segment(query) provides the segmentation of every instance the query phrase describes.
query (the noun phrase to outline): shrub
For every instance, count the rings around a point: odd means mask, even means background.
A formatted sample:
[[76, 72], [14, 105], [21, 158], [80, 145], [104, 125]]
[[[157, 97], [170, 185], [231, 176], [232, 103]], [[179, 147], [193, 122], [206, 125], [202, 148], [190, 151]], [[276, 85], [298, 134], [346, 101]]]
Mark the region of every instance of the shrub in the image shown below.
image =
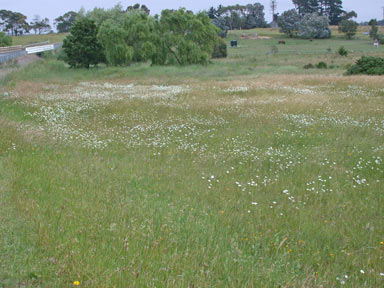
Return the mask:
[[63, 48], [67, 56], [66, 62], [73, 68], [88, 68], [92, 65], [96, 65], [100, 63], [105, 61], [105, 56], [103, 50], [103, 48], [97, 38], [97, 28], [94, 22], [87, 18], [82, 18], [74, 24], [70, 30], [70, 34], [65, 38], [63, 44]]
[[380, 44], [384, 45], [384, 34], [379, 34], [378, 33], [377, 38]]
[[337, 51], [337, 53], [341, 56], [348, 56], [348, 51], [343, 47], [345, 46], [341, 46]]
[[358, 25], [358, 23], [352, 20], [342, 20], [339, 25], [338, 30], [343, 33], [345, 33], [347, 39], [351, 39], [356, 33]]
[[346, 71], [346, 75], [366, 74], [369, 75], [384, 75], [384, 58], [371, 56], [364, 56], [358, 60], [355, 65], [353, 65]]
[[373, 19], [369, 21], [369, 26], [370, 24], [371, 28], [369, 32], [370, 37], [374, 39], [378, 38], [377, 37], [378, 32], [377, 21], [376, 19]]
[[324, 62], [320, 62], [316, 64], [316, 68], [319, 69], [327, 69], [327, 64]]
[[276, 45], [273, 45], [272, 47], [271, 45], [270, 54], [274, 55], [278, 53], [279, 51]]
[[221, 38], [218, 37], [217, 41], [214, 46], [214, 49], [212, 54], [212, 58], [226, 58], [227, 56], [227, 45], [225, 41]]
[[304, 67], [302, 68], [307, 69], [313, 69], [316, 67], [311, 63], [304, 65]]
[[12, 37], [11, 37], [7, 35], [4, 32], [0, 32], [0, 47], [12, 46], [10, 45], [12, 45]]

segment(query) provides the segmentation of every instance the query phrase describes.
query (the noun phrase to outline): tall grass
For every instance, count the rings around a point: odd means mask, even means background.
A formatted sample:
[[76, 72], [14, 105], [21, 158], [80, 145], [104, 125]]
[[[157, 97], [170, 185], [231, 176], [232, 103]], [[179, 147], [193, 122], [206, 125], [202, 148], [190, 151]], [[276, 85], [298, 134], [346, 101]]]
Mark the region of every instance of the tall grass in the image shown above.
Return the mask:
[[[337, 287], [381, 287], [384, 282], [383, 196], [384, 168], [383, 77], [343, 77], [342, 68], [308, 73], [297, 62], [318, 61], [328, 56], [315, 52], [302, 61], [302, 55], [289, 54], [295, 58], [286, 60], [284, 55], [267, 56], [255, 48], [267, 49], [276, 38], [267, 43], [248, 40], [246, 47], [230, 50], [230, 58], [205, 66], [179, 67], [153, 67], [143, 64], [122, 68], [102, 67], [86, 70], [70, 70], [61, 62], [50, 59], [35, 63], [3, 80], [0, 107], [0, 220], [0, 282], [2, 286], [70, 287], [77, 281], [84, 287]], [[338, 47], [340, 43], [335, 40], [320, 45]], [[295, 40], [298, 51], [308, 43]], [[332, 55], [339, 66], [347, 61]]]

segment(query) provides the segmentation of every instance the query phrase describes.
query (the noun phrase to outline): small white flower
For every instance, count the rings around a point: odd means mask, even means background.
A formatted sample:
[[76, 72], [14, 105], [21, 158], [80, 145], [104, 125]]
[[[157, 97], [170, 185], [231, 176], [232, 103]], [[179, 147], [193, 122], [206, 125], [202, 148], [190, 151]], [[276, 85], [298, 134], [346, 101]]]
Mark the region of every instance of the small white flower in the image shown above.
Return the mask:
[[256, 202], [252, 202], [252, 205], [258, 205], [258, 203]]
[[365, 271], [364, 270], [360, 270], [361, 275], [362, 274], [365, 274]]
[[384, 276], [384, 273], [380, 273], [380, 276]]

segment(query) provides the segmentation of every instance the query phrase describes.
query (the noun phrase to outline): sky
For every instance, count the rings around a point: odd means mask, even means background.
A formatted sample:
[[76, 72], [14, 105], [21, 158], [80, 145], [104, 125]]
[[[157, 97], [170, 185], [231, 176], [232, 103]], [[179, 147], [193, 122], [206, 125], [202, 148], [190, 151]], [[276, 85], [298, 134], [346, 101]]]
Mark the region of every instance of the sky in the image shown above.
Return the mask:
[[[0, 9], [10, 10], [20, 12], [27, 16], [30, 23], [35, 15], [39, 15], [43, 18], [48, 17], [51, 21], [51, 25], [55, 18], [62, 15], [68, 11], [72, 10], [78, 12], [82, 6], [87, 10], [91, 10], [95, 7], [110, 8], [120, 2], [125, 7], [132, 5], [136, 3], [145, 4], [151, 10], [151, 14], [160, 14], [161, 10], [166, 9], [175, 9], [183, 7], [193, 11], [205, 10], [212, 6], [217, 7], [219, 4], [224, 5], [245, 4], [259, 2], [265, 6], [265, 16], [267, 21], [270, 22], [272, 17], [269, 6], [270, 0], [248, 0], [244, 1], [240, 0], [188, 0], [160, 0], [124, 0], [66, 0], [62, 1], [48, 0], [0, 0]], [[380, 20], [383, 19], [383, 14], [384, 0], [343, 0], [343, 4], [344, 10], [349, 11], [353, 10], [357, 12], [358, 16], [357, 21], [360, 22], [367, 21], [373, 18]], [[277, 0], [277, 12], [281, 13], [289, 9], [293, 8], [292, 0]]]

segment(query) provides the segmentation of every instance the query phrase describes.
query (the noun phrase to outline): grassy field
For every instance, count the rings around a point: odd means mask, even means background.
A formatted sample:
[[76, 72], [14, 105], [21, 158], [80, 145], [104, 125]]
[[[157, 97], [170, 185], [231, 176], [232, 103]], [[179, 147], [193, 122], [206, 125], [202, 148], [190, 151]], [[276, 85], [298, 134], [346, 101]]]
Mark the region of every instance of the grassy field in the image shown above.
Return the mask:
[[[154, 67], [138, 63], [127, 68], [102, 67], [86, 70], [72, 70], [52, 57], [37, 62], [0, 80], [0, 287], [137, 287], [384, 287], [384, 78], [377, 76], [342, 76], [346, 68], [362, 55], [384, 55], [384, 48], [375, 49], [367, 37], [347, 41], [336, 35], [333, 39], [309, 41], [285, 38], [274, 30], [261, 30], [231, 33], [227, 40], [239, 39], [239, 48], [229, 50], [229, 57], [206, 66], [172, 67]], [[303, 69], [303, 65], [325, 61], [332, 69]], [[243, 32], [272, 38], [261, 40], [241, 39]], [[338, 56], [335, 51], [342, 45], [350, 52], [348, 57]], [[287, 45], [277, 45], [279, 39], [286, 39]]]
[[48, 41], [53, 44], [54, 43], [61, 43], [65, 37], [66, 37], [67, 33], [61, 33], [59, 34], [49, 34], [33, 35], [13, 36], [12, 39], [12, 45], [26, 45], [35, 43]]

